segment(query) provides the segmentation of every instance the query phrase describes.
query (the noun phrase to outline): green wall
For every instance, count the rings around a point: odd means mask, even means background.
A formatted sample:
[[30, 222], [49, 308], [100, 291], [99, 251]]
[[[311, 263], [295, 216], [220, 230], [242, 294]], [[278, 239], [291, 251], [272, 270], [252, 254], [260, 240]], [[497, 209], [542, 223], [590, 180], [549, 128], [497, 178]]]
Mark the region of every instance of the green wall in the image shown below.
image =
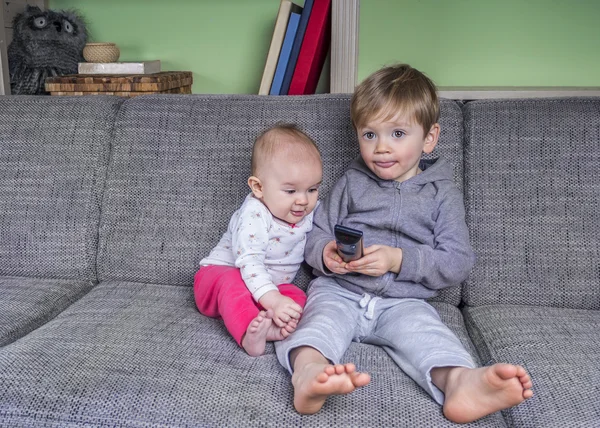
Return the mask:
[[424, 71], [440, 86], [600, 86], [600, 0], [419, 0], [362, 0], [361, 5], [359, 54], [359, 80], [385, 64], [400, 61], [406, 62]]
[[[424, 71], [441, 86], [600, 86], [600, 24], [600, 1], [595, 0], [379, 0], [362, 0], [360, 15], [359, 61], [358, 73], [360, 80], [383, 65], [396, 62], [407, 62]], [[122, 51], [120, 61], [161, 59], [164, 70], [190, 70], [194, 72], [193, 93], [257, 93], [280, 0], [48, 0], [51, 9], [77, 9], [87, 21], [91, 41], [108, 41], [117, 43]], [[325, 77], [319, 86], [318, 92], [327, 92], [328, 83]]]

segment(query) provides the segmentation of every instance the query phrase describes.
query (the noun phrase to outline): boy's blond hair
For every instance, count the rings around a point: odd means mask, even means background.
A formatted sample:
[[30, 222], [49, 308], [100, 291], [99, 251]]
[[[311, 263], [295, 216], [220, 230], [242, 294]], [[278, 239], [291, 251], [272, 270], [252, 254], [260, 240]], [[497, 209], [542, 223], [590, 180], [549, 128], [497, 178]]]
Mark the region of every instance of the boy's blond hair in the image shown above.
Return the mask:
[[439, 102], [435, 85], [425, 74], [406, 64], [397, 64], [380, 69], [369, 76], [356, 87], [351, 102], [351, 119], [356, 129], [365, 125], [371, 120], [376, 119], [389, 120], [398, 114], [408, 117], [423, 127], [426, 134], [439, 119]]
[[277, 156], [284, 155], [291, 156], [298, 159], [305, 156], [312, 156], [317, 162], [322, 162], [320, 152], [315, 142], [295, 124], [287, 123], [277, 123], [260, 134], [256, 139], [253, 148], [251, 160], [251, 169], [252, 175], [256, 175], [260, 172], [260, 167]]

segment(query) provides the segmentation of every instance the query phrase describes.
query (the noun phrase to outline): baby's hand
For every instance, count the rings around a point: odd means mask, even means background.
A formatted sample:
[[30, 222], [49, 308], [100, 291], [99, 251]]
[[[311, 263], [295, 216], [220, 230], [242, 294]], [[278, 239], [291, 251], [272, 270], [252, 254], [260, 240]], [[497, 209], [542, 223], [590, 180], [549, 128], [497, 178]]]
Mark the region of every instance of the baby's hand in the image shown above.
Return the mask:
[[399, 273], [402, 262], [402, 249], [381, 245], [373, 245], [364, 249], [364, 256], [357, 260], [352, 261], [345, 265], [348, 271], [377, 277], [389, 272]]
[[339, 255], [337, 251], [337, 246], [336, 241], [332, 240], [324, 247], [323, 254], [323, 261], [325, 265], [331, 272], [339, 274], [345, 274], [349, 272], [346, 268], [346, 264]]
[[259, 299], [259, 302], [264, 308], [273, 310], [273, 322], [279, 327], [284, 327], [292, 320], [297, 320], [300, 318], [302, 311], [302, 307], [296, 303], [293, 299], [283, 295], [277, 291], [273, 290], [266, 293]]

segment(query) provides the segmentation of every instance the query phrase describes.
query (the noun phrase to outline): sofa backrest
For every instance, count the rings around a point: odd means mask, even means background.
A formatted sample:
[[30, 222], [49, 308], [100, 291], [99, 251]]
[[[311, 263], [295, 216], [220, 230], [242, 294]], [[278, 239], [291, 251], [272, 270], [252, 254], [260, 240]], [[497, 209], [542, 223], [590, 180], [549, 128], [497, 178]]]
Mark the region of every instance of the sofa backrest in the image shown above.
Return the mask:
[[474, 306], [494, 304], [537, 305], [572, 308], [600, 309], [600, 184], [598, 177], [600, 169], [600, 99], [542, 99], [538, 100], [514, 100], [480, 101], [468, 103], [465, 108], [465, 161], [467, 217], [472, 241], [478, 260], [464, 290], [466, 304]]
[[95, 265], [100, 204], [106, 173], [114, 120], [122, 99], [115, 97], [57, 97], [3, 96], [0, 100], [0, 275], [87, 280], [96, 281]]
[[[99, 278], [179, 285], [191, 285], [200, 260], [214, 247], [227, 227], [230, 217], [249, 192], [246, 182], [249, 175], [251, 150], [254, 139], [261, 131], [279, 121], [295, 122], [316, 141], [322, 153], [324, 165], [323, 197], [358, 153], [356, 138], [349, 116], [350, 97], [346, 95], [321, 95], [290, 97], [266, 97], [239, 95], [162, 95], [133, 98], [123, 104], [115, 126], [115, 136], [102, 212], [98, 266]], [[454, 163], [458, 184], [462, 187], [462, 115], [460, 106], [450, 101], [442, 101], [442, 136], [437, 151]], [[305, 265], [294, 282], [305, 288], [310, 278], [309, 269]], [[455, 288], [446, 292], [442, 298], [458, 304], [461, 290]]]

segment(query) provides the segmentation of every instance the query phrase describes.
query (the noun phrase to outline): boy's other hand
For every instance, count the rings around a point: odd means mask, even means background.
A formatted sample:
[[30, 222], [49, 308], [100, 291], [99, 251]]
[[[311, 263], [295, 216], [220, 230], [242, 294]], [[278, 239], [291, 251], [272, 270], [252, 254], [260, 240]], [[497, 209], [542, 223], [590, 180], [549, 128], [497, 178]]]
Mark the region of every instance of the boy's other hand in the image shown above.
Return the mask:
[[346, 264], [339, 255], [337, 251], [337, 245], [335, 240], [328, 243], [324, 248], [323, 253], [323, 261], [326, 267], [332, 272], [338, 274], [345, 274], [349, 272], [346, 268]]
[[349, 262], [345, 267], [349, 272], [354, 272], [372, 276], [380, 276], [388, 272], [399, 273], [402, 262], [402, 249], [382, 245], [373, 245], [364, 249], [364, 256], [360, 259]]
[[293, 299], [283, 295], [278, 291], [273, 290], [266, 293], [259, 299], [259, 303], [266, 309], [271, 309], [273, 312], [273, 322], [279, 327], [285, 327], [291, 319], [299, 320], [302, 312], [302, 307], [296, 303]]

